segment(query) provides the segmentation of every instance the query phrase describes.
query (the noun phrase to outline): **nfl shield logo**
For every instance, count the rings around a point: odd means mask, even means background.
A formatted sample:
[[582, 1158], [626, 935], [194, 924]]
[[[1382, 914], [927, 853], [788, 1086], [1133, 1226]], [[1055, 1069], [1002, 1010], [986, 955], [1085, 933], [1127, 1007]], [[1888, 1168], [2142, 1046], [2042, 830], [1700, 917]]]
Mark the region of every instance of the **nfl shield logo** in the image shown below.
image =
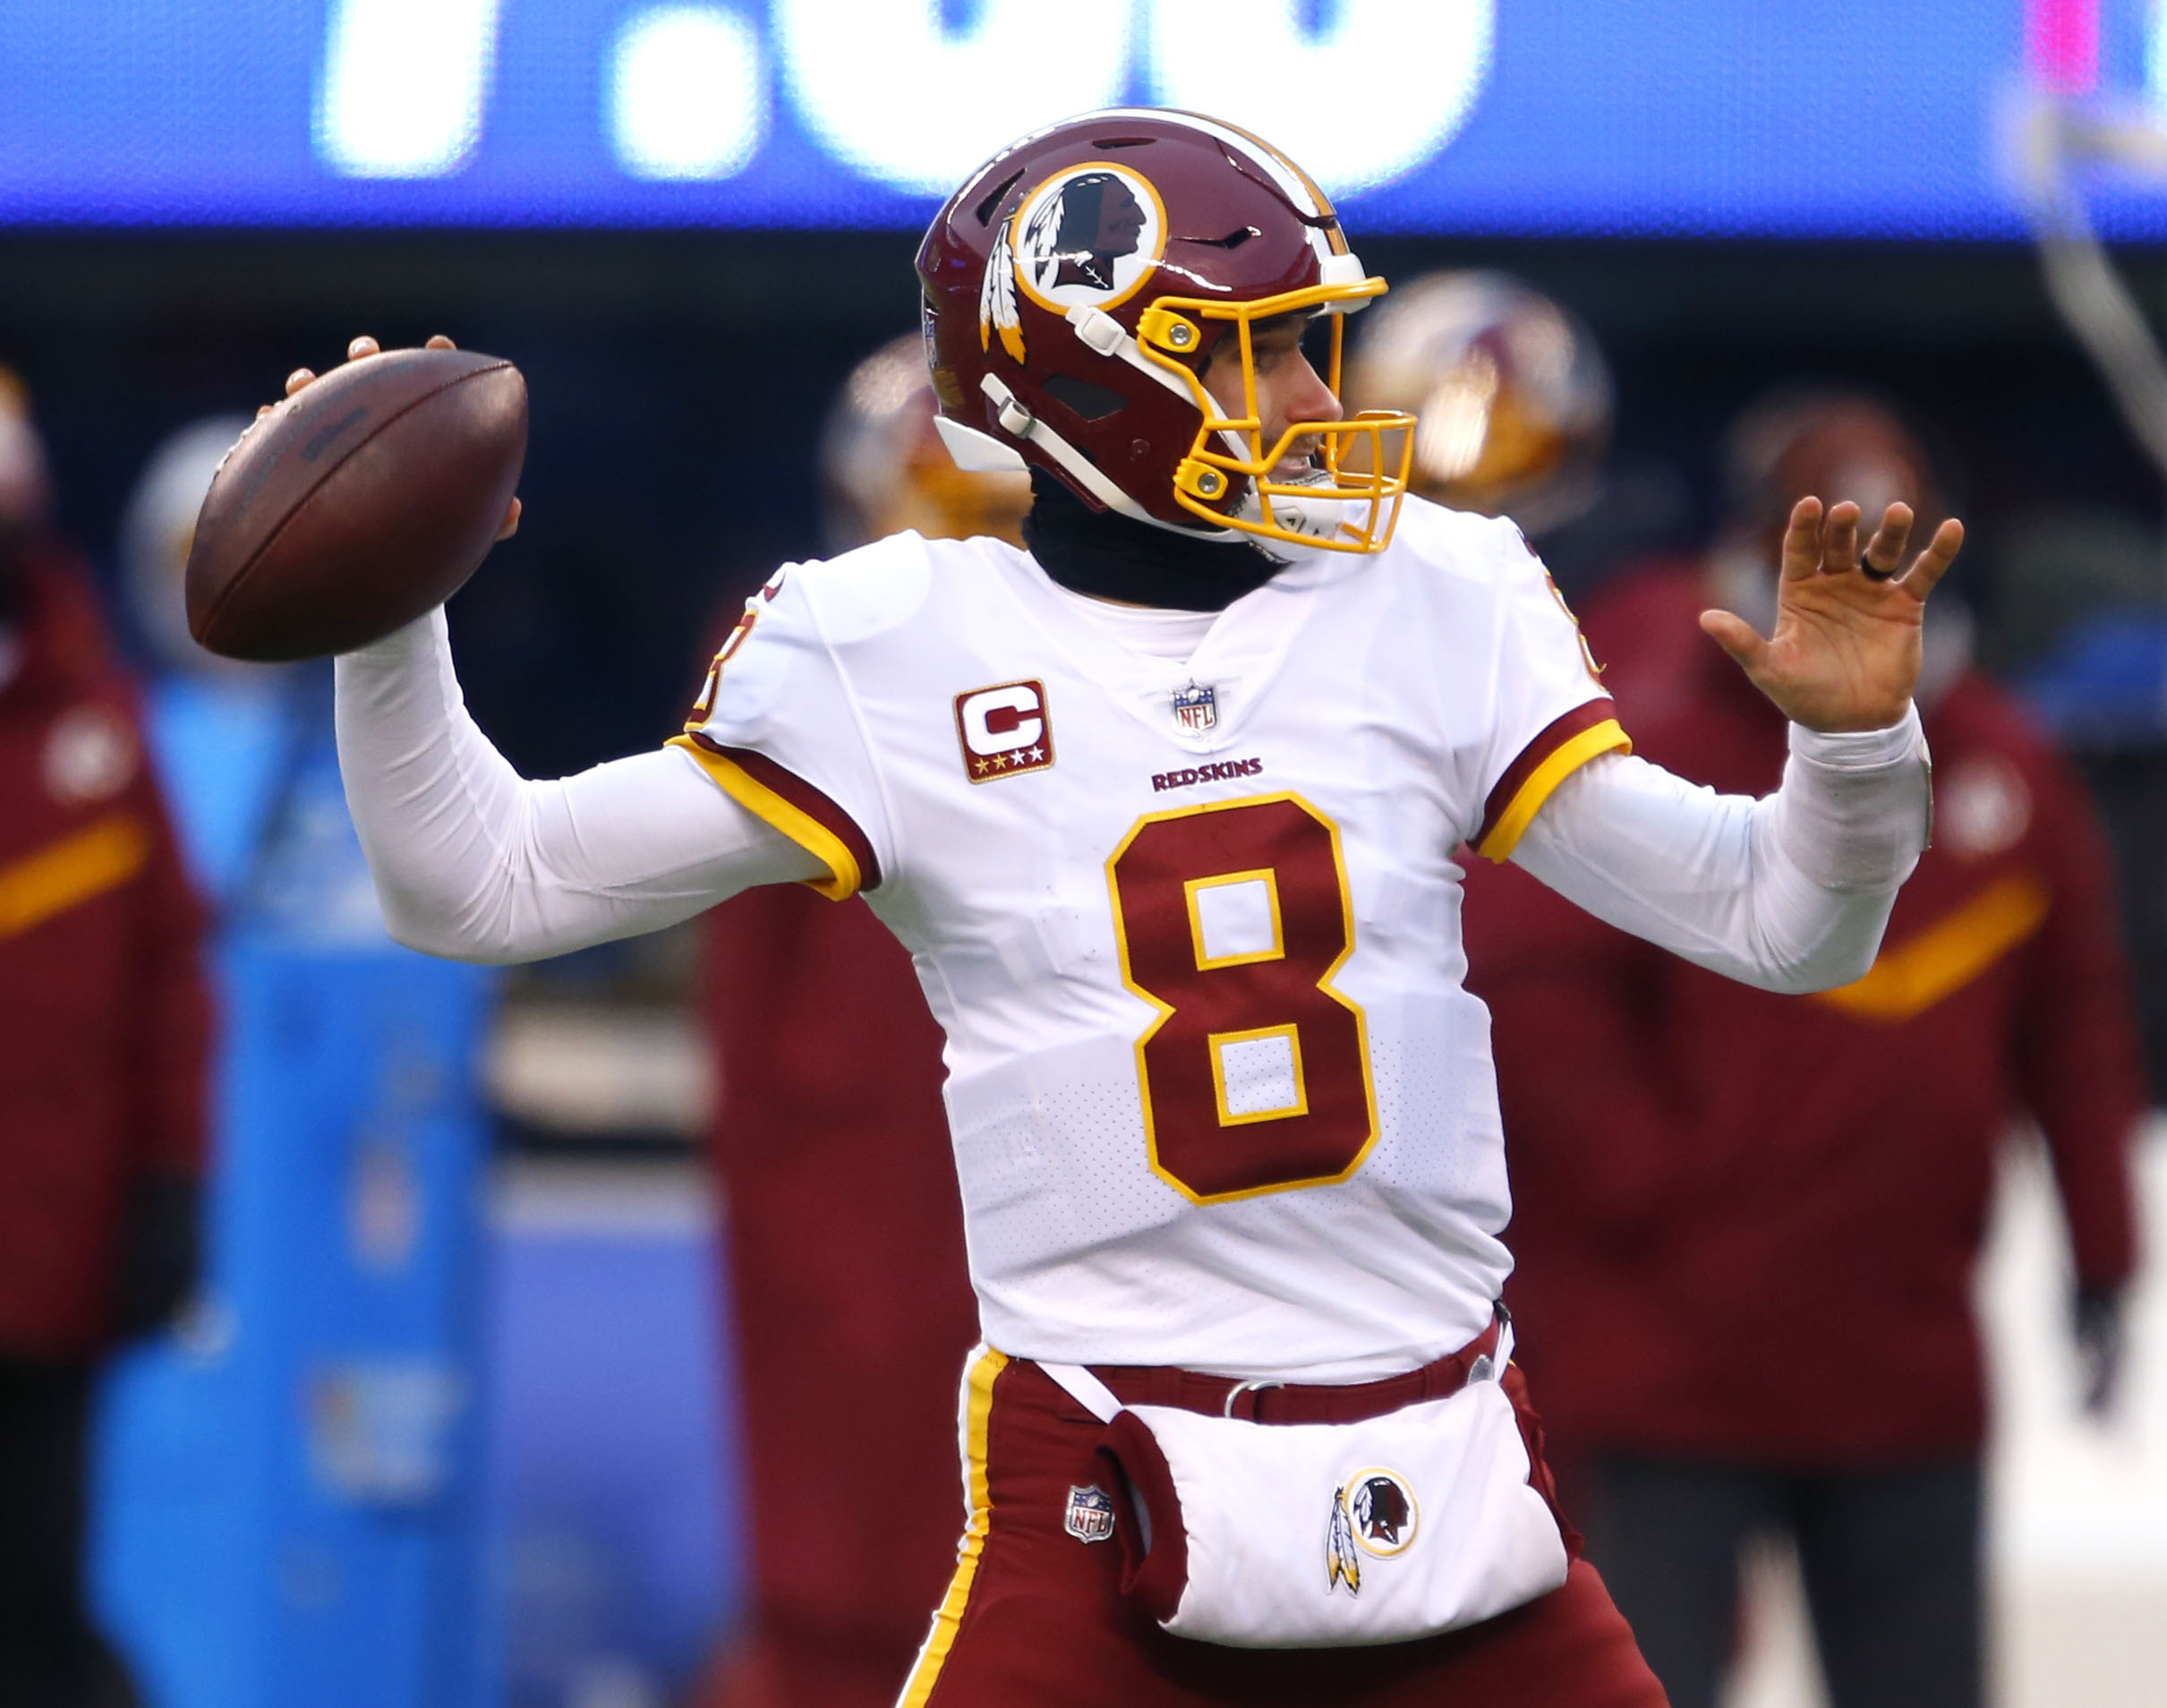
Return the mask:
[[1211, 685], [1200, 685], [1193, 682], [1175, 691], [1171, 698], [1174, 719], [1183, 730], [1192, 734], [1210, 730], [1216, 724], [1216, 688]]
[[1085, 1487], [1071, 1486], [1069, 1491], [1064, 1523], [1067, 1533], [1083, 1543], [1104, 1541], [1113, 1534], [1114, 1509], [1110, 1497], [1096, 1485]]

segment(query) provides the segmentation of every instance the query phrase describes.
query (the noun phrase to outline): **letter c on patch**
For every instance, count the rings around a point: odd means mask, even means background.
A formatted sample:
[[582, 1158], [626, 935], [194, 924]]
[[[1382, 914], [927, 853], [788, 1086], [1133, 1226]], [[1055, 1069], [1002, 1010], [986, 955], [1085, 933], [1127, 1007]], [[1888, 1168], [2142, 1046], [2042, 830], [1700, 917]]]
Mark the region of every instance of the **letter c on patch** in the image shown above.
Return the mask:
[[965, 744], [972, 755], [984, 756], [1003, 754], [1028, 747], [1040, 740], [1045, 730], [1042, 693], [1036, 683], [1026, 682], [989, 688], [964, 696], [959, 705], [958, 713]]
[[965, 773], [973, 784], [1047, 769], [1054, 764], [1054, 739], [1043, 682], [1028, 679], [968, 691], [955, 696], [954, 712]]

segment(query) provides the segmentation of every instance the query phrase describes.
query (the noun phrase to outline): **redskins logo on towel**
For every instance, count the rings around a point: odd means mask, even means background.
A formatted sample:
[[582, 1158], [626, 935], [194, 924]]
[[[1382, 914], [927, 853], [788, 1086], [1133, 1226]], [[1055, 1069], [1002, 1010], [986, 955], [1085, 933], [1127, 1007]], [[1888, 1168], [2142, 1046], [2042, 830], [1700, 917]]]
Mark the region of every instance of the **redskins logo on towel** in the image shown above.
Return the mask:
[[1327, 1539], [1327, 1593], [1344, 1584], [1351, 1594], [1360, 1593], [1362, 1554], [1386, 1560], [1403, 1554], [1413, 1543], [1419, 1529], [1419, 1505], [1409, 1482], [1398, 1473], [1384, 1467], [1369, 1467], [1356, 1472], [1334, 1490]]

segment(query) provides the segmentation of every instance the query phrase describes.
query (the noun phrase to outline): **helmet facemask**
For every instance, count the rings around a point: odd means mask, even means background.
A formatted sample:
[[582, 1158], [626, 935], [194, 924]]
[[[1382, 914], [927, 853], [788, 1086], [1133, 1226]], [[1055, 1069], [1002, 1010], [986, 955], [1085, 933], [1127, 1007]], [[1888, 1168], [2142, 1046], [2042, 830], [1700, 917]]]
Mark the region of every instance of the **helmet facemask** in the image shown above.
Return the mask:
[[[1145, 356], [1185, 380], [1202, 416], [1194, 441], [1174, 474], [1174, 497], [1182, 507], [1209, 523], [1291, 543], [1358, 552], [1381, 551], [1390, 540], [1407, 486], [1415, 418], [1401, 411], [1363, 411], [1348, 419], [1292, 423], [1267, 442], [1259, 405], [1255, 328], [1288, 314], [1313, 314], [1327, 321], [1329, 346], [1324, 382], [1335, 398], [1340, 393], [1344, 316], [1386, 291], [1384, 279], [1359, 277], [1241, 302], [1173, 296], [1159, 297], [1140, 316], [1137, 340]], [[1241, 362], [1242, 407], [1236, 415], [1206, 386], [1192, 353], [1207, 343], [1202, 322], [1224, 325], [1212, 353], [1228, 350]], [[1302, 440], [1315, 440], [1316, 474], [1291, 478], [1279, 466]]]

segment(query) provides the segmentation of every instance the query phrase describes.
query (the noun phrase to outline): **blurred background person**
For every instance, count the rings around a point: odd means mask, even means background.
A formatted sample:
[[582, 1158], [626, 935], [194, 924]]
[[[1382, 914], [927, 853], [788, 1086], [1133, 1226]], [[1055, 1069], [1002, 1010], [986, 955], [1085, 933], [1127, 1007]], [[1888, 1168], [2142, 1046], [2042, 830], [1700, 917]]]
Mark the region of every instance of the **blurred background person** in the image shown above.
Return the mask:
[[[1936, 841], [1900, 896], [1877, 963], [1857, 984], [1806, 999], [1730, 989], [1566, 908], [1514, 869], [1481, 870], [1468, 885], [1470, 983], [1491, 1005], [1514, 1178], [1515, 1303], [1547, 1379], [1546, 1420], [1598, 1562], [1677, 1708], [1713, 1704], [1737, 1633], [1740, 1548], [1771, 1532], [1795, 1540], [1824, 1672], [1837, 1708], [1975, 1708], [1981, 1699], [1983, 1368], [1970, 1294], [2000, 1149], [2015, 1118], [2035, 1120], [2049, 1147], [2077, 1267], [2069, 1313], [2086, 1365], [2086, 1405], [2103, 1413], [2115, 1392], [2121, 1294], [2134, 1267], [2129, 1148], [2146, 1101], [2105, 850], [2084, 789], [2009, 701], [1970, 665], [1968, 620], [1955, 603], [1928, 622], [1919, 701], [1936, 762]], [[1913, 505], [1929, 528], [1947, 512], [1924, 448], [1890, 409], [1861, 395], [1789, 391], [1747, 410], [1728, 437], [1729, 519], [1701, 571], [1658, 568], [1622, 580], [1587, 608], [1587, 632], [1639, 752], [1702, 784], [1761, 795], [1779, 781], [1785, 728], [1736, 692], [1694, 613], [1720, 603], [1767, 628], [1782, 525], [1793, 494]]]
[[89, 1430], [97, 1368], [115, 1346], [167, 1325], [196, 1283], [209, 1010], [200, 951], [201, 923], [146, 751], [134, 687], [108, 657], [104, 630], [81, 568], [51, 532], [45, 456], [21, 386], [0, 369], [0, 1701], [43, 1708], [130, 1704], [133, 1689], [87, 1610], [83, 1571]]
[[[942, 1041], [908, 954], [857, 897], [839, 905], [800, 885], [752, 891], [712, 911], [707, 942], [709, 1029], [723, 1091], [711, 1150], [723, 1189], [749, 1515], [749, 1618], [717, 1665], [710, 1708], [890, 1708], [952, 1572], [963, 1515], [957, 1468], [956, 1385], [977, 1332], [942, 1091]], [[820, 441], [827, 549], [831, 555], [908, 527], [934, 538], [994, 534], [1018, 544], [1030, 492], [1027, 476], [960, 472], [934, 432], [934, 404], [921, 338], [915, 332], [884, 346], [854, 370], [833, 405]]]
[[[495, 1645], [473, 1642], [484, 1596], [478, 1413], [482, 1179], [490, 1133], [475, 1108], [477, 1045], [495, 984], [491, 969], [436, 964], [388, 941], [346, 816], [331, 741], [329, 673], [320, 663], [268, 669], [214, 658], [188, 635], [183, 581], [202, 495], [248, 417], [217, 414], [188, 422], [158, 440], [119, 512], [115, 554], [119, 605], [145, 670], [140, 737], [167, 798], [182, 863], [208, 905], [204, 952], [221, 1019], [210, 1055], [213, 1171], [205, 1181], [203, 1283], [183, 1334], [144, 1345], [102, 1383], [94, 1473], [94, 1595], [154, 1708], [204, 1708], [240, 1701], [456, 1701], [491, 1692]], [[405, 1651], [383, 1639], [393, 1625], [414, 1636]]]
[[1645, 455], [1611, 458], [1617, 388], [1600, 344], [1579, 314], [1505, 271], [1438, 270], [1401, 283], [1358, 319], [1347, 379], [1348, 408], [1405, 410], [1417, 417], [1410, 478], [1412, 491], [1448, 508], [1512, 518], [1570, 596], [1582, 596], [1634, 561], [1659, 554], [1685, 524], [1686, 495], [1668, 464]]
[[1615, 399], [1611, 371], [1591, 333], [1576, 314], [1512, 276], [1493, 269], [1433, 272], [1400, 283], [1366, 315], [1348, 377], [1351, 409], [1404, 409], [1418, 416], [1412, 478], [1423, 496], [1451, 508], [1512, 517], [1531, 538], [1539, 538], [1588, 514], [1600, 491], [1600, 466], [1610, 442]]

